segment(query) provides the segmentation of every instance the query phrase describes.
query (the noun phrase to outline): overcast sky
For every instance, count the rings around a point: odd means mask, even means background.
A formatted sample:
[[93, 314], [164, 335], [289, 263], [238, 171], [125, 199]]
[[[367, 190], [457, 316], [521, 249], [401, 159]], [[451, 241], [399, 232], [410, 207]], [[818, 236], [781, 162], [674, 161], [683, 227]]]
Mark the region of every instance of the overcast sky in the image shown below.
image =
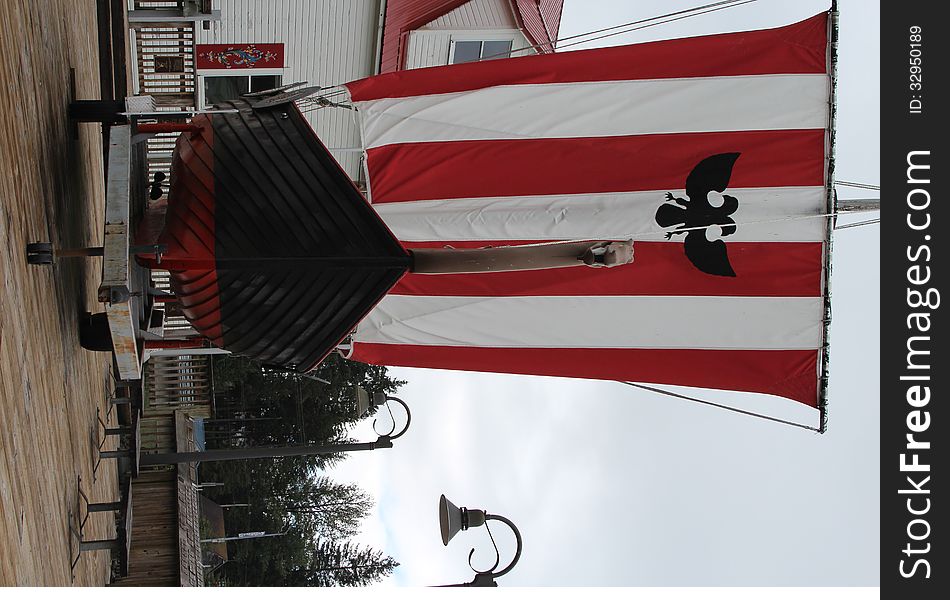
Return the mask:
[[[495, 558], [483, 527], [460, 533], [446, 549], [440, 539], [436, 504], [442, 492], [457, 504], [505, 515], [518, 525], [524, 537], [524, 553], [517, 567], [498, 582], [503, 586], [568, 586], [879, 585], [879, 226], [873, 225], [837, 231], [833, 256], [829, 431], [822, 435], [645, 392], [609, 382], [394, 368], [392, 374], [409, 382], [397, 394], [413, 408], [412, 428], [392, 449], [352, 456], [329, 474], [342, 481], [354, 481], [373, 494], [378, 504], [360, 540], [382, 549], [403, 564], [382, 586], [421, 586], [471, 581], [466, 555], [475, 547], [474, 565], [487, 568]], [[836, 179], [879, 184], [879, 3], [865, 0], [841, 0]], [[594, 46], [778, 26], [804, 19], [827, 8], [828, 0], [759, 0], [748, 5], [595, 42]], [[699, 0], [565, 0], [561, 38], [701, 4]], [[778, 416], [815, 424], [816, 412], [786, 400], [705, 391], [702, 396]], [[507, 564], [513, 540], [502, 526], [492, 528]], [[839, 188], [840, 197], [868, 197], [862, 192]], [[354, 437], [374, 440], [371, 430], [358, 429]]]

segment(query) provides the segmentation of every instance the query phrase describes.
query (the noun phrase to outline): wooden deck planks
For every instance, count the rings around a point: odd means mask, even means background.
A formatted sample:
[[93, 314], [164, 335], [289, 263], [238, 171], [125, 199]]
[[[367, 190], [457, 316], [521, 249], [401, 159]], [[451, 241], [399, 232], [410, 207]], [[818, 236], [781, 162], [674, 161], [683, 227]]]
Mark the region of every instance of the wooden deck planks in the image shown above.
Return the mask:
[[[3, 0], [0, 4], [0, 275], [0, 552], [0, 585], [103, 585], [109, 582], [108, 552], [85, 553], [77, 565], [75, 582], [70, 580], [67, 511], [78, 507], [75, 477], [81, 474], [86, 493], [95, 501], [115, 500], [117, 486], [113, 461], [105, 461], [93, 483], [96, 407], [107, 410], [105, 384], [108, 355], [83, 351], [78, 344], [76, 321], [82, 310], [100, 311], [95, 295], [101, 268], [100, 259], [63, 262], [51, 268], [27, 266], [23, 247], [27, 242], [52, 240], [56, 245], [75, 246], [101, 242], [104, 192], [100, 126], [82, 124], [76, 141], [66, 117], [71, 67], [74, 71], [78, 98], [90, 100], [99, 96], [95, 0]], [[114, 532], [111, 513], [93, 514], [87, 525], [88, 537], [108, 537]]]

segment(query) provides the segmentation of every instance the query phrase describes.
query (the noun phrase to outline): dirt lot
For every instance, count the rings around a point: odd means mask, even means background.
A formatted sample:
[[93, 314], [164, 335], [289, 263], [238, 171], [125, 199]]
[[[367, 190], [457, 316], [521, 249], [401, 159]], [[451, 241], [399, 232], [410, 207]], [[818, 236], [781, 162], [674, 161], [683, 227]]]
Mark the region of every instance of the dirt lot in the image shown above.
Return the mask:
[[[95, 0], [1, 0], [0, 11], [0, 276], [0, 444], [0, 585], [103, 585], [109, 582], [108, 551], [83, 553], [71, 582], [67, 511], [77, 509], [76, 475], [82, 475], [85, 491], [95, 501], [113, 500], [117, 493], [115, 470], [110, 460], [104, 463], [93, 481], [97, 405], [105, 410], [108, 356], [79, 348], [76, 320], [84, 310], [98, 310], [95, 293], [100, 267], [98, 260], [66, 260], [52, 267], [27, 266], [23, 246], [30, 241], [51, 241], [58, 246], [85, 245], [101, 241], [104, 189], [99, 125], [80, 125], [75, 139], [67, 119], [71, 68], [75, 73], [77, 99], [99, 98]], [[87, 524], [87, 538], [108, 537], [114, 532], [111, 514], [99, 513]]]

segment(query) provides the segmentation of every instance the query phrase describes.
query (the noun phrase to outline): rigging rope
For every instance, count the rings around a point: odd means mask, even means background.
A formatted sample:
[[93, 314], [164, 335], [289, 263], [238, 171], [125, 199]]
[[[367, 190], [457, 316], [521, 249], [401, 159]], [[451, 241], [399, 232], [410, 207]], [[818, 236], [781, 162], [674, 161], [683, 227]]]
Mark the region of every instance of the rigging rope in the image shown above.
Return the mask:
[[841, 225], [839, 225], [834, 228], [835, 230], [844, 229], [866, 225], [870, 224], [879, 223], [881, 219], [877, 218], [875, 219], [867, 220], [859, 222], [852, 223]]
[[[730, 4], [681, 16], [651, 23], [596, 37], [585, 40], [574, 42], [557, 48], [560, 49], [605, 38], [612, 36], [635, 31], [696, 16], [747, 4], [759, 1], [757, 0], [741, 0]], [[662, 17], [658, 17], [655, 19], [665, 18], [666, 14]]]
[[625, 381], [619, 381], [619, 383], [652, 392], [698, 403], [766, 420], [821, 433], [821, 429], [815, 427], [792, 421], [777, 418], [721, 404], [684, 395], [654, 387]]
[[[720, 1], [657, 16], [633, 21], [619, 25], [583, 33], [553, 40], [549, 43], [531, 45], [505, 52], [480, 58], [479, 61], [504, 57], [527, 50], [537, 50], [553, 45], [555, 49], [560, 49], [637, 30], [683, 19], [758, 1], [759, 0], [720, 0]], [[626, 29], [590, 39], [577, 41], [562, 46], [558, 45], [563, 42], [637, 25], [631, 29]], [[659, 19], [669, 19], [663, 22]]]
[[872, 190], [879, 190], [881, 189], [879, 185], [868, 184], [862, 183], [839, 180], [835, 180], [835, 185], [839, 185], [849, 187]]
[[[644, 19], [640, 19], [623, 24], [561, 38], [547, 43], [530, 45], [504, 52], [479, 58], [479, 62], [492, 59], [509, 57], [517, 53], [529, 50], [536, 50], [552, 46], [557, 50], [579, 44], [585, 43], [684, 19], [759, 1], [757, 0], [720, 0], [720, 1]], [[343, 83], [329, 86], [324, 89], [333, 91], [321, 95], [325, 97], [348, 93]], [[611, 31], [614, 32], [604, 35], [559, 46], [563, 42]]]

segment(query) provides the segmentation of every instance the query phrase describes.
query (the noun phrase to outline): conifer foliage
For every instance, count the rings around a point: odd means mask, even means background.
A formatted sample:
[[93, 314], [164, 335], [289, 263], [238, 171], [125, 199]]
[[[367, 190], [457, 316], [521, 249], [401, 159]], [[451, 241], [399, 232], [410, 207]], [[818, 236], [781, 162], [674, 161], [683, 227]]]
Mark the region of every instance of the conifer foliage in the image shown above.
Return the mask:
[[[216, 484], [205, 488], [204, 493], [217, 504], [234, 506], [224, 509], [227, 536], [235, 536], [242, 532], [284, 533], [280, 535], [228, 542], [229, 560], [206, 574], [207, 585], [240, 586], [364, 586], [390, 575], [399, 563], [379, 550], [358, 545], [352, 540], [374, 504], [370, 496], [355, 484], [335, 482], [321, 472], [346, 457], [331, 455], [207, 463], [200, 466], [201, 481]], [[206, 424], [207, 448], [215, 448], [309, 444], [316, 445], [349, 441], [348, 429], [358, 421], [353, 396], [354, 386], [360, 385], [369, 391], [395, 392], [403, 382], [389, 377], [385, 367], [366, 365], [331, 357], [306, 377], [268, 368], [241, 357], [221, 356], [214, 359], [215, 414]]]

